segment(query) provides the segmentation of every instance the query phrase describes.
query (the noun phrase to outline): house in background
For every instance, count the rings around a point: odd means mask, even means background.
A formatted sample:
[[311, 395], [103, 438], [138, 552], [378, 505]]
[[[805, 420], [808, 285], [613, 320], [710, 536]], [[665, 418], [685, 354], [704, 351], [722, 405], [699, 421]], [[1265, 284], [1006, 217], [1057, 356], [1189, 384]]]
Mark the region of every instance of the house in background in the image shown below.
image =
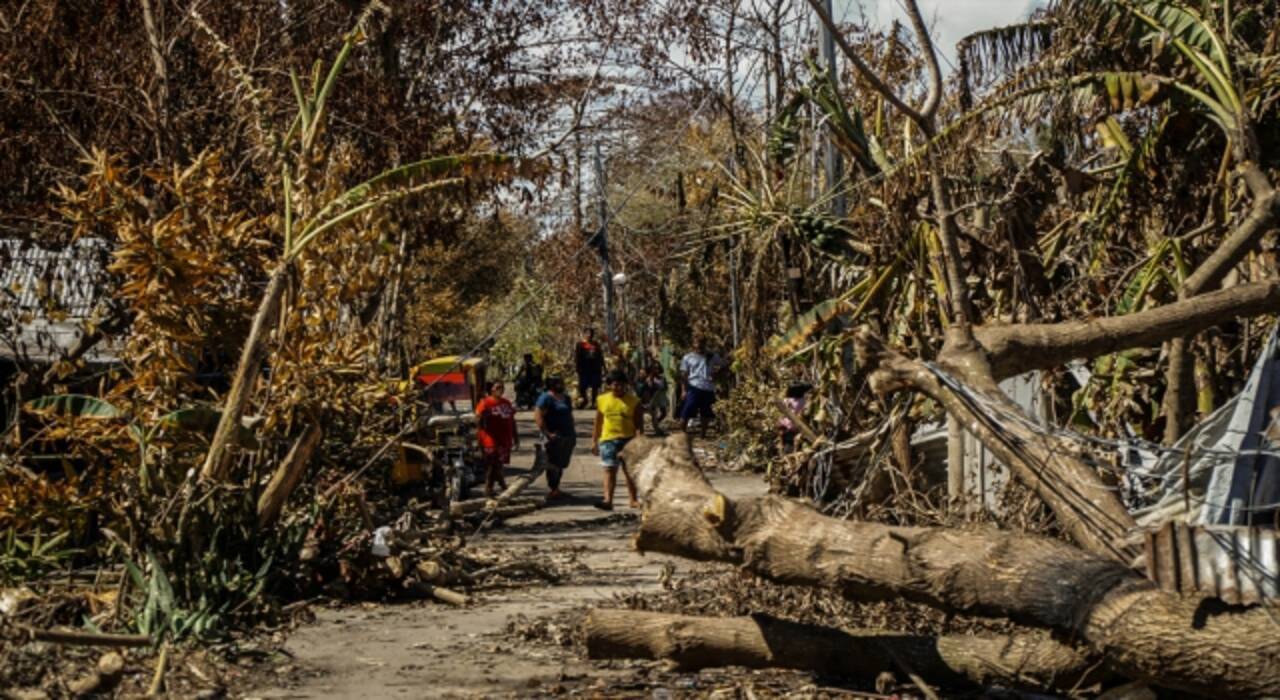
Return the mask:
[[21, 401], [29, 397], [21, 396], [22, 384], [12, 381], [21, 373], [42, 378], [62, 360], [78, 359], [82, 364], [71, 383], [84, 383], [117, 362], [116, 349], [110, 340], [87, 336], [86, 332], [106, 321], [108, 300], [102, 296], [111, 254], [110, 246], [100, 239], [85, 238], [57, 250], [48, 250], [18, 239], [0, 239], [0, 387], [0, 426], [9, 426]]

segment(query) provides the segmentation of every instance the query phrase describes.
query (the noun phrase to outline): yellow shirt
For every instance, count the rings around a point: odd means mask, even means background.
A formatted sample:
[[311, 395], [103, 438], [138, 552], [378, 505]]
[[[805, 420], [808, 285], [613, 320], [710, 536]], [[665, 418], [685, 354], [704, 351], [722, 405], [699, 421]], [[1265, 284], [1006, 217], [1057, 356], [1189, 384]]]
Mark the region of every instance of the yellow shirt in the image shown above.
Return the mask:
[[610, 391], [597, 396], [597, 410], [603, 417], [600, 441], [605, 441], [623, 438], [633, 438], [636, 434], [636, 427], [634, 421], [635, 411], [640, 399], [635, 395], [630, 393], [620, 398], [616, 396]]

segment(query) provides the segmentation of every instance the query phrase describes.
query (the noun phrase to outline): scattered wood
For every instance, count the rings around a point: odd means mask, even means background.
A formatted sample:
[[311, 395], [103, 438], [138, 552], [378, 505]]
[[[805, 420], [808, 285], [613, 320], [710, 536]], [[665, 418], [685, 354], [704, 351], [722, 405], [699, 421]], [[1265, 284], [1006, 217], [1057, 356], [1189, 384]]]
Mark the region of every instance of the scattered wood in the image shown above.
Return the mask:
[[149, 686], [147, 692], [147, 697], [154, 697], [159, 695], [163, 689], [165, 676], [168, 668], [169, 648], [167, 644], [161, 648], [157, 661], [155, 669]]
[[536, 509], [543, 503], [542, 499], [529, 497], [523, 498], [514, 498], [502, 503], [497, 498], [489, 499], [475, 499], [450, 503], [450, 515], [455, 518], [482, 512], [491, 512], [503, 507], [532, 506]]
[[850, 633], [832, 628], [783, 620], [766, 615], [720, 618], [598, 608], [589, 612], [583, 627], [590, 659], [626, 658], [667, 659], [686, 672], [711, 667], [786, 668], [872, 681], [895, 666], [912, 668], [908, 675], [927, 676], [943, 686], [961, 688], [1000, 686], [1031, 690], [1068, 690], [1098, 682], [1095, 664], [1084, 654], [1041, 633], [1026, 632], [1005, 636], [956, 636], [930, 637], [871, 631]]
[[68, 688], [73, 695], [84, 696], [107, 692], [115, 688], [123, 677], [124, 665], [124, 658], [118, 652], [109, 652], [100, 657], [95, 670], [68, 683]]
[[635, 543], [638, 548], [697, 559], [729, 562], [776, 582], [833, 588], [853, 599], [903, 598], [952, 612], [1004, 617], [1026, 624], [1057, 630], [1083, 642], [1113, 671], [1129, 678], [1147, 680], [1162, 687], [1215, 696], [1255, 697], [1280, 694], [1280, 669], [1272, 643], [1276, 628], [1268, 610], [1235, 608], [1160, 591], [1126, 565], [1056, 540], [986, 528], [960, 529], [891, 526], [825, 517], [806, 504], [774, 496], [731, 500], [715, 490], [695, 466], [683, 442], [636, 439], [625, 449], [626, 462], [645, 504]]
[[535, 449], [535, 456], [534, 463], [529, 472], [514, 479], [511, 484], [493, 499], [499, 508], [515, 498], [526, 488], [542, 475], [549, 463], [542, 448], [539, 444]]
[[65, 630], [47, 630], [32, 628], [25, 628], [31, 639], [51, 643], [84, 646], [124, 647], [143, 647], [148, 646], [152, 643], [152, 639], [146, 635], [111, 634]]
[[449, 604], [461, 607], [465, 606], [470, 602], [470, 598], [466, 595], [448, 588], [419, 581], [407, 579], [404, 584], [405, 590], [414, 597], [431, 598]]

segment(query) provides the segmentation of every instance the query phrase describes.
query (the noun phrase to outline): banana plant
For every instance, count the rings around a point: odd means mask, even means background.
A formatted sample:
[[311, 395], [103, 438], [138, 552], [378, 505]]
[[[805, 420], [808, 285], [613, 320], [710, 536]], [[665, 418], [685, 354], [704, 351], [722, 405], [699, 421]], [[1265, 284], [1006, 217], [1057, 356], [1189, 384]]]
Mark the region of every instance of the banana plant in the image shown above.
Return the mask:
[[297, 73], [291, 73], [291, 84], [297, 105], [294, 119], [279, 141], [283, 235], [283, 249], [268, 282], [243, 347], [235, 375], [200, 474], [202, 479], [218, 481], [228, 478], [232, 459], [228, 448], [251, 398], [253, 380], [266, 357], [265, 341], [271, 324], [278, 318], [288, 279], [298, 259], [316, 240], [342, 226], [352, 224], [356, 218], [399, 201], [463, 184], [469, 177], [481, 172], [493, 174], [505, 173], [515, 161], [510, 156], [489, 152], [428, 158], [385, 171], [326, 201], [308, 188], [316, 148], [328, 120], [328, 106], [342, 72], [357, 46], [363, 41], [365, 25], [375, 5], [370, 5], [343, 39], [343, 44], [325, 72], [317, 62], [309, 92], [304, 93]]
[[[80, 394], [59, 394], [28, 400], [23, 407], [30, 413], [48, 418], [99, 421], [125, 421], [125, 432], [136, 445], [138, 452], [140, 484], [145, 491], [152, 488], [154, 476], [151, 469], [153, 445], [158, 437], [171, 430], [209, 434], [213, 432], [221, 419], [221, 412], [209, 406], [190, 406], [164, 414], [149, 425], [129, 416], [127, 411], [104, 399]], [[234, 436], [238, 445], [246, 449], [255, 449], [258, 445], [253, 431], [241, 425]]]

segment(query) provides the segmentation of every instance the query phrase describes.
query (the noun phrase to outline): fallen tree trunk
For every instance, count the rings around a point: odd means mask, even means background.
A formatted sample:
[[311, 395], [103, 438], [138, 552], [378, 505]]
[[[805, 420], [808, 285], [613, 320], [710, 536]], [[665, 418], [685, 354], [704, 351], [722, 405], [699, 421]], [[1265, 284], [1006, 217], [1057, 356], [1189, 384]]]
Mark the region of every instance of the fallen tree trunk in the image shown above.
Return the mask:
[[1115, 672], [1160, 686], [1202, 694], [1254, 697], [1280, 694], [1280, 646], [1269, 610], [1232, 607], [1216, 601], [1184, 598], [1160, 590], [1125, 565], [1056, 540], [995, 530], [899, 527], [829, 518], [801, 503], [774, 496], [732, 500], [717, 492], [692, 463], [692, 456], [679, 439], [663, 442], [636, 438], [623, 454], [645, 504], [636, 543], [637, 548], [699, 559], [731, 562], [767, 579], [782, 583], [828, 587], [854, 599], [903, 598], [953, 612], [1005, 617], [1024, 624], [1052, 629], [1082, 641]]
[[625, 610], [597, 609], [591, 611], [584, 624], [588, 656], [593, 659], [626, 658], [667, 659], [688, 672], [709, 667], [788, 668], [850, 678], [874, 680], [883, 672], [906, 665], [934, 684], [955, 688], [1000, 686], [1032, 690], [1068, 690], [1100, 681], [1097, 665], [1078, 651], [1043, 634], [1021, 634], [1010, 636], [957, 636], [929, 637], [880, 632], [849, 633], [831, 628], [786, 621], [766, 615], [724, 618], [700, 617]]

